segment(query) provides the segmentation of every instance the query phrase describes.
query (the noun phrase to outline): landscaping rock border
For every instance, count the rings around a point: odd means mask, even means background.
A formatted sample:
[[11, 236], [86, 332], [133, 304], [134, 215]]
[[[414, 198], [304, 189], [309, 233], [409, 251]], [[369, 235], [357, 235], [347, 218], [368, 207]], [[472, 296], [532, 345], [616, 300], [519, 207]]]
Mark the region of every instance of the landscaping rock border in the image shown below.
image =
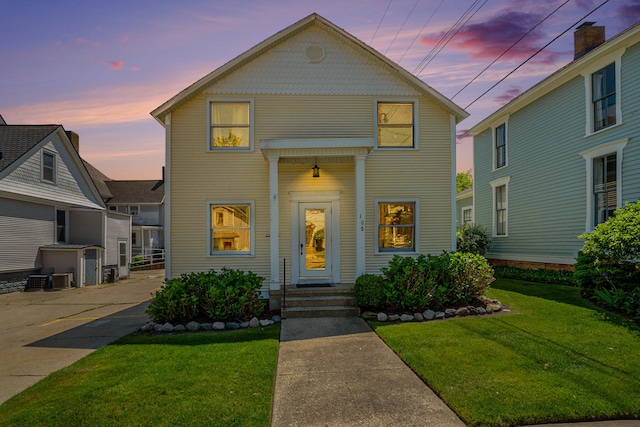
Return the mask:
[[147, 322], [145, 325], [141, 326], [140, 331], [153, 332], [168, 332], [166, 333], [181, 332], [212, 331], [226, 331], [269, 326], [281, 322], [281, 316], [275, 315], [268, 319], [260, 319], [254, 317], [248, 321], [242, 322], [224, 322], [218, 321], [211, 323], [202, 323], [194, 321], [189, 322], [184, 325], [180, 324], [174, 325], [168, 322], [164, 323], [159, 323], [152, 321]]
[[421, 322], [459, 317], [480, 316], [501, 312], [506, 313], [512, 311], [503, 305], [499, 300], [483, 300], [485, 306], [464, 306], [456, 309], [452, 308], [445, 309], [444, 311], [436, 311], [428, 309], [421, 313], [417, 312], [412, 314], [406, 313], [399, 314], [395, 313], [387, 313], [382, 311], [377, 313], [370, 311], [365, 311], [360, 315], [363, 319], [368, 321], [389, 322]]

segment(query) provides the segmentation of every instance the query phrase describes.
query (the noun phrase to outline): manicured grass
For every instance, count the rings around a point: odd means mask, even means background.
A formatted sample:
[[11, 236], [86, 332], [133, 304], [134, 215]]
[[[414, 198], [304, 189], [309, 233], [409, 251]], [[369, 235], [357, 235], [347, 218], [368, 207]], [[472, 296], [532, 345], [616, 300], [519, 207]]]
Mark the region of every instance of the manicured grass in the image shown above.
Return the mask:
[[93, 426], [191, 426], [195, 425], [220, 426], [269, 426], [278, 347], [279, 325], [266, 328], [220, 333], [189, 333], [177, 335], [149, 336], [142, 334], [132, 334], [87, 356], [69, 367], [55, 373], [0, 406], [0, 425]]
[[458, 318], [440, 322], [389, 324], [374, 324], [375, 330], [382, 338], [469, 426], [511, 426], [542, 423], [615, 419], [635, 419], [640, 417], [640, 331], [632, 322], [604, 313], [581, 299], [578, 288], [555, 285], [544, 285], [500, 278], [493, 285], [488, 295], [510, 305], [514, 313], [490, 317]]

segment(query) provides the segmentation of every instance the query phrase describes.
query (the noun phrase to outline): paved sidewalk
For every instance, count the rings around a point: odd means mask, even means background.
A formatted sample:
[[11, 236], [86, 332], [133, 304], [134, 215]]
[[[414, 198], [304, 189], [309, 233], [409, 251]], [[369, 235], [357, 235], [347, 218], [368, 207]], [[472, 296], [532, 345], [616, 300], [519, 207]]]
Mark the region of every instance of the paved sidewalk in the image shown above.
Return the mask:
[[464, 425], [454, 412], [405, 365], [382, 341], [360, 317], [345, 318], [283, 319], [282, 326], [273, 404], [272, 426], [369, 426], [412, 425], [448, 427]]
[[0, 295], [0, 399], [1, 403], [52, 373], [69, 365], [99, 348], [137, 329], [149, 319], [145, 312], [153, 291], [160, 288], [164, 279], [164, 270], [150, 270], [132, 273], [132, 277], [112, 284], [106, 284], [56, 291], [16, 292]]

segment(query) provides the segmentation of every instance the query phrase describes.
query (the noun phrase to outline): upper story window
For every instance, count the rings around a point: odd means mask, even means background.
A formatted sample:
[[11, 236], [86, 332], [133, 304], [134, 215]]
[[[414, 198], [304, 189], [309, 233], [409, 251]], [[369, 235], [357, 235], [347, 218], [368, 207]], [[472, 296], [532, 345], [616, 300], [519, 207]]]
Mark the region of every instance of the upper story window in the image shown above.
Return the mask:
[[378, 252], [414, 252], [416, 249], [416, 201], [403, 201], [401, 202], [378, 202], [378, 225], [377, 230], [378, 244], [377, 248]]
[[617, 123], [617, 116], [616, 77], [615, 62], [592, 74], [591, 85], [592, 102], [593, 110], [593, 130], [594, 132]]
[[48, 151], [42, 151], [41, 175], [41, 179], [48, 182], [55, 183], [56, 181], [56, 154]]
[[377, 102], [377, 147], [404, 148], [412, 148], [416, 146], [415, 117], [415, 106], [413, 102]]
[[507, 147], [506, 128], [506, 124], [503, 124], [495, 128], [494, 132], [495, 150], [495, 170], [506, 166], [507, 162]]
[[253, 250], [252, 244], [253, 236], [253, 217], [252, 219], [253, 205], [252, 201], [247, 203], [209, 203], [209, 210], [210, 234], [210, 255], [251, 255]]
[[216, 100], [209, 102], [210, 119], [209, 144], [209, 150], [251, 150], [253, 146], [252, 141], [252, 102], [243, 100]]
[[137, 216], [139, 215], [140, 207], [135, 205], [129, 205], [127, 211], [128, 209], [128, 213], [133, 216]]

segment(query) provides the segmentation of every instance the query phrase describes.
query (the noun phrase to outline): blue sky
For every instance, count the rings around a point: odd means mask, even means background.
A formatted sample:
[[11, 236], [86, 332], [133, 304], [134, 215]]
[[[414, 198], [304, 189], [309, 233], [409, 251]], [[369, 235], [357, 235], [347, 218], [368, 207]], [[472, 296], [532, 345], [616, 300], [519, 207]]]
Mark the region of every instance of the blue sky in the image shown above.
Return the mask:
[[[254, 0], [172, 1], [164, 0], [92, 1], [0, 0], [3, 18], [0, 33], [0, 113], [9, 124], [59, 124], [80, 134], [81, 155], [113, 179], [159, 179], [164, 161], [164, 130], [148, 113], [195, 81], [279, 31], [314, 12], [319, 14], [379, 51], [464, 108], [520, 63], [567, 29], [571, 29], [511, 76], [467, 109], [471, 115], [458, 126], [459, 132], [471, 127], [503, 104], [573, 59], [573, 25], [605, 0], [521, 0], [332, 0], [314, 1]], [[640, 0], [610, 0], [586, 19], [605, 26], [607, 39], [640, 20]], [[455, 94], [519, 38], [557, 8], [555, 12], [463, 91]], [[471, 169], [471, 139], [458, 142], [458, 171]], [[438, 44], [456, 22], [467, 22], [440, 51]]]

